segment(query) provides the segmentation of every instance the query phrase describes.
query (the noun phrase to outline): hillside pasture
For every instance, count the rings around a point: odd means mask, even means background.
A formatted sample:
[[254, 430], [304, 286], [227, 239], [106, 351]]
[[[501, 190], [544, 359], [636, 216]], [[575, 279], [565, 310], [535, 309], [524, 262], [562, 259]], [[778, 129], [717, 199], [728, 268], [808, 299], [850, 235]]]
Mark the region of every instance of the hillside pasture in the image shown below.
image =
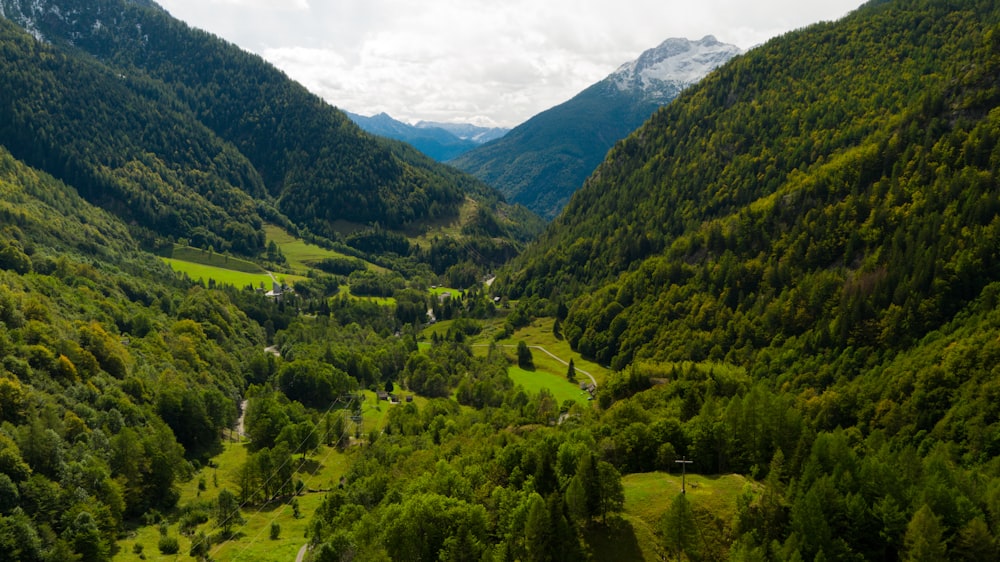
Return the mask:
[[207, 284], [210, 279], [217, 284], [229, 285], [240, 288], [249, 286], [255, 288], [270, 288], [272, 283], [271, 276], [264, 272], [258, 273], [250, 273], [172, 258], [160, 258], [176, 271], [185, 274], [194, 281], [201, 281]]
[[578, 384], [571, 383], [565, 377], [565, 372], [558, 374], [538, 369], [530, 371], [513, 366], [508, 369], [508, 374], [515, 384], [521, 386], [530, 394], [536, 394], [543, 388], [549, 389], [560, 405], [569, 400], [584, 404], [588, 403], [589, 393], [580, 389]]
[[221, 254], [188, 246], [175, 245], [168, 257], [177, 260], [247, 273], [257, 274], [266, 273], [265, 269], [258, 264], [239, 258], [225, 254]]
[[[666, 551], [662, 543], [663, 518], [672, 502], [681, 491], [682, 478], [680, 473], [651, 472], [625, 475], [622, 479], [625, 498], [624, 509], [620, 516], [610, 517], [606, 525], [598, 525], [587, 541], [594, 559], [602, 560], [643, 561], [651, 562], [672, 558]], [[686, 495], [694, 513], [700, 544], [699, 548], [704, 559], [725, 559], [728, 554], [721, 548], [726, 542], [720, 534], [731, 528], [737, 513], [737, 499], [747, 485], [757, 485], [740, 475], [704, 475], [688, 473], [686, 477]]]
[[[346, 254], [311, 244], [289, 233], [281, 227], [274, 225], [265, 225], [264, 229], [268, 242], [274, 241], [285, 258], [289, 267], [299, 272], [304, 272], [315, 267], [316, 263], [328, 258], [346, 258], [351, 257]], [[388, 271], [385, 268], [366, 262], [367, 267], [372, 270], [382, 272]]]

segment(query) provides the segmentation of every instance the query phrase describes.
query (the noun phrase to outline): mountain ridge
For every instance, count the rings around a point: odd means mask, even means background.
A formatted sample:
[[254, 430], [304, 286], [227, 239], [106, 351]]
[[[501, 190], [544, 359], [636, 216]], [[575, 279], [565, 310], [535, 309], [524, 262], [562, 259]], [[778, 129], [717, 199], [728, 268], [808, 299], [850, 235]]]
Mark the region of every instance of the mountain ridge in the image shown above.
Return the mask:
[[397, 120], [384, 112], [370, 116], [363, 116], [349, 112], [345, 112], [352, 121], [364, 130], [372, 134], [397, 140], [408, 143], [438, 162], [445, 162], [461, 155], [490, 140], [500, 137], [507, 132], [505, 129], [480, 127], [469, 124], [456, 124], [434, 123], [423, 121], [413, 125]]
[[[613, 145], [644, 122], [660, 107], [679, 93], [691, 78], [705, 74], [739, 51], [737, 47], [720, 43], [710, 35], [700, 40], [670, 39], [647, 51], [636, 60], [624, 64], [604, 79], [592, 85], [569, 100], [540, 113], [515, 128], [502, 138], [488, 143], [452, 160], [451, 164], [497, 188], [508, 200], [522, 204], [548, 219], [554, 218], [602, 160]], [[681, 70], [683, 75], [678, 79], [663, 74]]]
[[487, 126], [482, 126], [469, 123], [459, 123], [439, 122], [420, 120], [414, 126], [418, 128], [439, 128], [449, 132], [463, 140], [470, 140], [478, 144], [483, 144], [502, 137], [509, 132], [510, 128]]
[[[7, 93], [14, 101], [0, 110], [21, 108], [5, 117], [11, 137], [19, 139], [12, 148], [36, 166], [73, 183], [77, 177], [89, 178], [83, 192], [103, 205], [127, 213], [134, 208], [148, 213], [134, 220], [137, 229], [147, 229], [150, 238], [171, 236], [226, 250], [235, 230], [248, 242], [233, 249], [251, 255], [263, 245], [262, 222], [268, 220], [336, 242], [343, 237], [338, 220], [399, 230], [443, 220], [458, 220], [467, 196], [476, 199], [498, 227], [492, 230], [500, 241], [510, 233], [524, 240], [524, 226], [509, 219], [516, 215], [533, 225], [531, 217], [508, 207], [499, 194], [484, 184], [389, 140], [368, 136], [340, 112], [260, 58], [170, 17], [162, 8], [145, 3], [103, 0], [93, 2], [4, 0], [5, 12], [48, 38], [37, 48], [55, 51], [68, 68], [102, 68], [77, 91], [87, 94], [87, 104], [106, 105], [90, 82], [113, 81], [107, 90], [127, 96], [119, 104], [139, 112], [158, 111], [177, 125], [155, 128], [149, 116], [122, 121], [113, 119], [110, 112], [97, 113], [108, 118], [90, 135], [73, 137], [71, 152], [54, 136], [71, 136], [73, 128], [92, 127], [87, 114], [57, 105], [44, 112], [20, 103], [33, 97], [45, 103], [67, 104], [74, 94], [57, 73], [42, 72], [52, 86], [50, 95]], [[206, 195], [238, 202], [242, 215], [233, 221], [221, 214], [214, 218], [192, 209], [176, 216], [173, 210]], [[199, 131], [190, 141], [215, 148], [179, 150], [191, 142], [170, 137], [182, 131]], [[39, 90], [26, 67], [21, 69], [21, 88]], [[201, 196], [180, 197], [192, 187], [204, 191]], [[31, 135], [31, 130], [55, 131], [58, 135]], [[149, 150], [140, 148], [147, 138], [157, 142]], [[202, 179], [199, 170], [221, 170]], [[36, 46], [25, 45], [23, 52], [30, 56]], [[132, 127], [147, 127], [148, 133], [133, 132]], [[165, 198], [178, 199], [177, 205], [164, 204]]]
[[621, 91], [640, 95], [646, 99], [664, 105], [673, 99], [684, 87], [694, 84], [710, 72], [743, 52], [739, 47], [719, 42], [713, 35], [708, 35], [697, 41], [680, 38], [669, 38], [658, 46], [641, 54], [639, 58], [624, 64], [604, 80], [611, 80]]
[[[797, 322], [750, 328], [727, 347], [691, 347], [693, 340], [673, 339], [662, 330], [676, 320], [672, 334], [691, 334], [684, 313], [656, 327], [647, 323], [682, 295], [726, 310], [715, 322], [704, 318], [704, 331], [735, 329], [733, 315], [748, 320], [774, 314], [813, 282], [825, 287], [810, 313], [809, 336], [830, 353], [846, 345], [909, 345], [974, 297], [994, 275], [991, 220], [998, 207], [980, 182], [971, 183], [966, 198], [983, 197], [976, 205], [964, 199], [954, 205], [970, 217], [964, 226], [945, 211], [947, 196], [910, 193], [900, 178], [951, 195], [963, 181], [949, 185], [926, 171], [937, 168], [939, 178], [961, 175], [991, 177], [996, 173], [983, 158], [948, 159], [948, 148], [969, 134], [968, 150], [990, 152], [997, 87], [989, 74], [996, 65], [997, 46], [983, 29], [1000, 16], [993, 7], [928, 1], [903, 10], [894, 2], [873, 2], [838, 23], [818, 24], [771, 41], [728, 64], [653, 116], [643, 127], [618, 144], [542, 237], [523, 254], [510, 280], [498, 282], [514, 297], [533, 295], [573, 299], [565, 333], [577, 349], [619, 368], [639, 357], [741, 357], [737, 350], [768, 347], [763, 335], [784, 325], [783, 338], [804, 337]], [[837, 46], [844, 28], [857, 30], [849, 58]], [[926, 280], [934, 272], [950, 271], [950, 281], [934, 286]], [[859, 74], [853, 60], [888, 60]], [[960, 259], [982, 264], [981, 279], [973, 280], [969, 263], [955, 263]], [[927, 252], [885, 238], [917, 239]], [[917, 233], [927, 229], [941, 234], [936, 243]], [[981, 61], [959, 72], [955, 61]], [[919, 200], [926, 214], [907, 212]]]

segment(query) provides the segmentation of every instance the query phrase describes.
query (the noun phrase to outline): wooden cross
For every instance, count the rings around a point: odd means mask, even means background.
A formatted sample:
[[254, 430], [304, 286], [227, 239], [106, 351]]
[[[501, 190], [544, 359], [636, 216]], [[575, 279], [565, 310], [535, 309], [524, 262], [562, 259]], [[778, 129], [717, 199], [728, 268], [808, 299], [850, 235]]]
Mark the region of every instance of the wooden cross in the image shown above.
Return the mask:
[[681, 460], [675, 460], [675, 463], [680, 463], [682, 467], [682, 494], [686, 493], [685, 481], [686, 471], [686, 465], [694, 462], [687, 460], [685, 455]]

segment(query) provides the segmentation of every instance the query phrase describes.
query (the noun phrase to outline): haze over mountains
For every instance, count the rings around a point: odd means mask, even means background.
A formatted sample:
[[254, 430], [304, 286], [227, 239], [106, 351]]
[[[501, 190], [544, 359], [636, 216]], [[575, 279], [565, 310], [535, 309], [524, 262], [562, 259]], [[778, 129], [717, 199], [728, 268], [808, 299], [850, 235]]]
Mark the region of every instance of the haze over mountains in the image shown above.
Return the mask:
[[503, 137], [510, 129], [490, 127], [481, 127], [470, 124], [452, 124], [421, 121], [413, 125], [399, 121], [384, 113], [371, 116], [364, 116], [347, 112], [348, 116], [365, 131], [373, 134], [406, 142], [437, 161], [444, 162], [452, 159], [487, 142]]
[[450, 163], [499, 189], [509, 200], [520, 203], [546, 218], [554, 218], [614, 145], [646, 120], [660, 107], [668, 103], [682, 91], [740, 52], [738, 47], [722, 43], [710, 35], [696, 41], [679, 38], [669, 39], [642, 54], [637, 60], [626, 63], [613, 73], [566, 102], [536, 115], [501, 138], [456, 158]]
[[[304, 547], [313, 560], [447, 560], [997, 560], [1000, 547], [1000, 4], [991, 0], [873, 0], [844, 18], [787, 33], [721, 65], [616, 143], [540, 235], [540, 220], [481, 183], [396, 141], [375, 138], [260, 59], [169, 17], [149, 2], [114, 0], [0, 0], [0, 365], [0, 555], [5, 561], [289, 558]], [[280, 296], [215, 278], [201, 283], [175, 273], [151, 251], [180, 250], [205, 261], [273, 270], [295, 287]], [[669, 97], [653, 57], [627, 65], [590, 98], [636, 83]], [[684, 461], [687, 489], [675, 473]]]

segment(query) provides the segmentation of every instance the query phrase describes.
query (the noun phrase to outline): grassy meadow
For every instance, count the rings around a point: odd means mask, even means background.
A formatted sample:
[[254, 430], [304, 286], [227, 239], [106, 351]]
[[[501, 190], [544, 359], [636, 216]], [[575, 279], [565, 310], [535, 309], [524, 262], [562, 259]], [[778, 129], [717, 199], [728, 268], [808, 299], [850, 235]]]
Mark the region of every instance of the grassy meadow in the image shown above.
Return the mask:
[[[588, 537], [587, 543], [595, 560], [645, 561], [650, 562], [674, 558], [664, 548], [660, 531], [663, 519], [669, 507], [681, 490], [681, 475], [658, 472], [625, 475], [622, 480], [625, 494], [624, 510], [619, 516], [609, 517], [607, 524], [598, 526]], [[732, 525], [736, 514], [737, 499], [747, 485], [756, 486], [741, 475], [728, 475], [708, 476], [688, 473], [686, 477], [686, 495], [694, 513], [699, 538], [701, 543], [700, 550], [704, 559], [716, 559], [727, 554], [718, 550], [724, 542], [719, 535]]]
[[[295, 477], [302, 480], [307, 491], [296, 498], [299, 504], [301, 517], [296, 518], [289, 503], [277, 502], [264, 506], [249, 506], [242, 511], [245, 524], [233, 528], [239, 538], [212, 545], [210, 555], [215, 560], [276, 561], [286, 562], [294, 559], [300, 547], [308, 542], [304, 535], [311, 514], [321, 505], [325, 490], [337, 485], [348, 466], [350, 452], [340, 452], [331, 447], [322, 446], [303, 463], [299, 454], [292, 456], [297, 468]], [[212, 459], [213, 467], [202, 468], [191, 481], [182, 484], [178, 512], [186, 506], [201, 504], [209, 507], [209, 513], [222, 488], [238, 494], [237, 473], [248, 457], [247, 442], [226, 442], [221, 454]], [[169, 522], [168, 534], [178, 539], [180, 549], [177, 555], [163, 555], [158, 548], [160, 533], [159, 527], [155, 525], [141, 527], [129, 533], [126, 539], [119, 541], [119, 552], [114, 556], [114, 561], [131, 562], [188, 559], [192, 539], [199, 530], [209, 535], [219, 532], [213, 514], [207, 523], [200, 524], [191, 536], [180, 534], [175, 515], [179, 514], [166, 514]], [[279, 523], [281, 530], [277, 540], [270, 539], [271, 522]], [[135, 551], [135, 544], [141, 545], [142, 558]], [[199, 490], [199, 482], [204, 482], [204, 491]]]
[[[529, 346], [541, 346], [567, 363], [572, 358], [576, 369], [578, 379], [586, 381], [586, 376], [580, 373], [581, 369], [593, 375], [599, 385], [605, 380], [610, 373], [610, 369], [582, 357], [576, 352], [572, 350], [568, 342], [563, 338], [556, 338], [552, 330], [555, 318], [540, 318], [532, 321], [530, 325], [516, 331], [511, 337], [498, 341], [498, 345], [515, 346], [522, 340]], [[567, 367], [563, 363], [536, 349], [532, 349], [533, 356], [536, 369], [558, 374], [565, 375]]]
[[[313, 267], [315, 263], [327, 258], [342, 257], [342, 258], [351, 256], [309, 243], [289, 233], [281, 227], [274, 225], [264, 225], [267, 242], [274, 241], [285, 257], [288, 265], [292, 270], [303, 274]], [[385, 268], [366, 262], [369, 269], [381, 272], [387, 271]]]
[[524, 370], [516, 366], [510, 366], [508, 374], [515, 384], [522, 386], [530, 394], [536, 394], [543, 388], [547, 388], [553, 395], [560, 405], [567, 400], [571, 400], [584, 404], [588, 403], [589, 393], [580, 389], [578, 384], [570, 383], [565, 377], [565, 372], [559, 374], [537, 369], [533, 371]]
[[187, 246], [175, 245], [169, 257], [177, 260], [194, 263], [247, 273], [256, 274], [267, 273], [260, 265], [240, 258]]
[[187, 274], [193, 280], [206, 282], [210, 279], [219, 284], [230, 285], [241, 288], [251, 286], [255, 288], [263, 287], [270, 289], [272, 282], [271, 278], [266, 272], [256, 273], [251, 273], [215, 266], [202, 264], [175, 258], [162, 258], [173, 270]]

